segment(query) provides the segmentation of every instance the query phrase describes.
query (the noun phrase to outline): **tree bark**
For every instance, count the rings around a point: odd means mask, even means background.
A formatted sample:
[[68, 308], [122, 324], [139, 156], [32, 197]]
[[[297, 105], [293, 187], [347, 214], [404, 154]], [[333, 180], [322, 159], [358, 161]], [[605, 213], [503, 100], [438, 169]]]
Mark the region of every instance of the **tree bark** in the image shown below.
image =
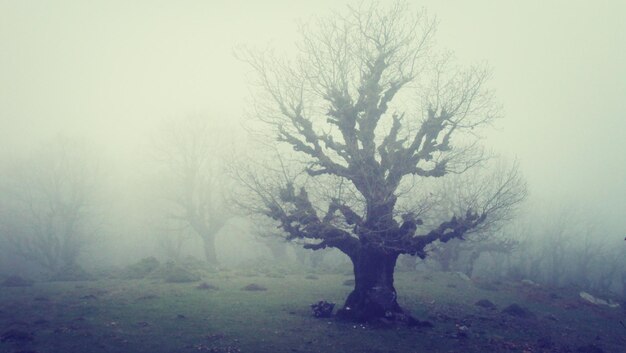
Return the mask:
[[355, 280], [355, 287], [346, 300], [343, 308], [338, 311], [338, 317], [362, 322], [380, 319], [384, 319], [392, 321], [406, 321], [410, 316], [397, 304], [397, 295], [394, 285], [394, 271], [398, 254], [385, 252], [380, 249], [364, 247], [351, 257], [353, 264]]

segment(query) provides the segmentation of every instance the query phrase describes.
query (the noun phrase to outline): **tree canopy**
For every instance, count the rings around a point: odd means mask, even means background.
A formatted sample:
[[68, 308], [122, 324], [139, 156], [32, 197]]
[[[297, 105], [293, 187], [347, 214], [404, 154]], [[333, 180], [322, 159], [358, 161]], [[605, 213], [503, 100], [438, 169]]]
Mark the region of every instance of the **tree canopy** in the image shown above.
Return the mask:
[[[307, 176], [300, 185], [294, 178], [284, 178], [281, 183], [263, 183], [258, 174], [243, 177], [265, 209], [264, 213], [278, 222], [289, 238], [318, 239], [310, 248], [336, 247], [349, 255], [365, 244], [377, 246], [391, 252], [424, 255], [424, 247], [435, 240], [445, 241], [458, 237], [488, 221], [490, 216], [510, 209], [525, 196], [524, 186], [516, 167], [504, 172], [492, 194], [482, 195], [483, 205], [475, 204], [426, 231], [415, 233], [423, 222], [416, 210], [397, 211], [397, 197], [415, 198], [416, 193], [401, 194], [402, 184], [415, 178], [440, 178], [450, 174], [458, 174], [482, 165], [489, 157], [479, 145], [480, 130], [499, 117], [500, 110], [487, 86], [490, 71], [483, 65], [459, 67], [450, 53], [437, 51], [434, 45], [436, 23], [425, 11], [413, 12], [406, 3], [398, 2], [388, 8], [374, 4], [353, 8], [301, 27], [302, 38], [298, 45], [298, 55], [288, 60], [268, 52], [247, 51], [245, 57], [257, 74], [260, 90], [256, 96], [256, 117], [271, 127], [278, 142], [291, 147], [293, 152], [280, 152], [285, 159], [295, 158]], [[325, 178], [324, 185], [341, 185], [341, 195], [311, 194], [312, 178]], [[320, 209], [320, 201], [326, 201], [327, 206]]]

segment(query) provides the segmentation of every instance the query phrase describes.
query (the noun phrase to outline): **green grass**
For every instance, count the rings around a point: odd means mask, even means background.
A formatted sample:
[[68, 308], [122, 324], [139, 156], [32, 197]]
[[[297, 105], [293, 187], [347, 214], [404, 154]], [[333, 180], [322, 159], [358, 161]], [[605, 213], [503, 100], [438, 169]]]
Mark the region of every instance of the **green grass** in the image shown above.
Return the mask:
[[[0, 342], [0, 352], [32, 351], [41, 353], [56, 352], [293, 352], [565, 352], [568, 346], [574, 353], [578, 347], [593, 343], [608, 352], [626, 352], [626, 329], [618, 323], [625, 317], [623, 309], [598, 308], [583, 304], [577, 297], [578, 293], [529, 287], [522, 284], [506, 283], [488, 288], [447, 273], [397, 273], [396, 280], [400, 303], [420, 319], [431, 321], [435, 326], [431, 329], [399, 327], [381, 328], [328, 319], [315, 319], [310, 312], [309, 305], [322, 299], [341, 304], [351, 289], [341, 284], [349, 276], [336, 274], [317, 274], [318, 280], [305, 279], [306, 273], [286, 275], [282, 278], [253, 272], [228, 271], [204, 275], [204, 281], [219, 287], [217, 291], [195, 289], [197, 283], [171, 284], [156, 280], [105, 280], [85, 282], [40, 282], [31, 287], [15, 288], [0, 288], [0, 334], [12, 329], [33, 333], [35, 339], [30, 342]], [[475, 301], [485, 298], [491, 300], [500, 309], [515, 302], [528, 308], [537, 315], [537, 319], [522, 319], [474, 306]], [[252, 282], [267, 287], [268, 291], [244, 291], [240, 289]], [[550, 337], [553, 345], [541, 348], [537, 339]], [[459, 326], [469, 327], [467, 338], [458, 337]], [[558, 293], [559, 299], [550, 298], [549, 293]]]

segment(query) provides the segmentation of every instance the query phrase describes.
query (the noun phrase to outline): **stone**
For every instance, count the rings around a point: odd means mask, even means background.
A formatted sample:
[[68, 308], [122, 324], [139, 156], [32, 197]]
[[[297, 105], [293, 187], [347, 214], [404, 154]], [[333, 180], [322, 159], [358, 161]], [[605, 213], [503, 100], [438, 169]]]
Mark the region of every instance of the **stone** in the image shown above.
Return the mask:
[[607, 306], [611, 308], [616, 308], [620, 307], [620, 303], [616, 303], [611, 300], [606, 300], [595, 297], [592, 295], [584, 291], [579, 293], [579, 296], [584, 300], [589, 303], [600, 306]]
[[492, 302], [486, 299], [482, 299], [478, 301], [473, 305], [489, 309], [495, 309], [496, 307], [496, 305]]
[[355, 284], [355, 280], [353, 279], [348, 279], [343, 282], [343, 285], [348, 286], [354, 286]]
[[502, 312], [503, 313], [513, 316], [523, 318], [535, 318], [535, 315], [526, 308], [514, 303], [503, 309]]
[[217, 290], [219, 289], [217, 286], [210, 284], [206, 282], [202, 282], [202, 283], [198, 285], [195, 287], [196, 289], [205, 290]]
[[260, 285], [253, 283], [242, 288], [242, 290], [251, 291], [265, 291], [268, 289]]
[[312, 313], [314, 317], [321, 318], [327, 318], [332, 316], [333, 308], [334, 310], [335, 303], [328, 302], [324, 300], [318, 302], [317, 303], [311, 304]]

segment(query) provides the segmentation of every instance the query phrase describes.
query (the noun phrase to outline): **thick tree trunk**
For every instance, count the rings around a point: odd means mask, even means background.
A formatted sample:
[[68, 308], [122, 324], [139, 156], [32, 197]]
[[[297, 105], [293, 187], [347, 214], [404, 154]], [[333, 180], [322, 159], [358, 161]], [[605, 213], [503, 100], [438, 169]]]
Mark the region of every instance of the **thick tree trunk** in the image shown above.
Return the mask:
[[325, 254], [324, 250], [315, 250], [317, 251], [310, 252], [309, 256], [310, 264], [311, 268], [316, 269], [318, 269], [322, 263]]
[[271, 253], [274, 260], [281, 261], [285, 261], [287, 258], [287, 243], [283, 241], [277, 241], [276, 239], [272, 239], [270, 240], [266, 240], [265, 243], [266, 245], [269, 249]]
[[394, 253], [389, 254], [377, 249], [361, 248], [359, 253], [351, 257], [354, 266], [355, 286], [346, 301], [343, 308], [339, 310], [338, 317], [364, 322], [378, 320], [416, 322], [397, 304], [397, 295], [394, 286], [394, 271], [398, 254]]
[[205, 257], [206, 262], [210, 265], [214, 266], [218, 265], [217, 257], [215, 247], [215, 237], [213, 236], [203, 236], [202, 238]]
[[460, 251], [456, 242], [449, 242], [444, 244], [440, 253], [438, 257], [442, 272], [451, 272], [453, 269], [453, 264], [458, 260]]

